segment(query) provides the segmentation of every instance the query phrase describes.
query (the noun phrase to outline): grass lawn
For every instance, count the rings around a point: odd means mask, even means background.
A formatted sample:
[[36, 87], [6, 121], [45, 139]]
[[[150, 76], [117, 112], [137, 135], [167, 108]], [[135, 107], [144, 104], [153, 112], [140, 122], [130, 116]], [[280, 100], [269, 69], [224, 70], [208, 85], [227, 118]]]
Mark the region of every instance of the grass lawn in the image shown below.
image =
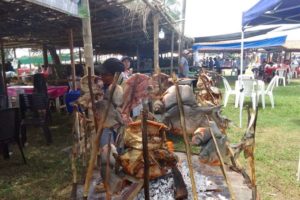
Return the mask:
[[27, 134], [29, 144], [24, 151], [28, 164], [24, 165], [19, 151], [16, 144], [13, 147], [13, 154], [9, 160], [3, 160], [2, 154], [0, 157], [0, 199], [3, 200], [34, 200], [57, 199], [69, 199], [70, 196], [72, 175], [71, 172], [69, 154], [62, 150], [71, 145], [72, 143], [71, 131], [72, 125], [72, 121], [70, 116], [57, 114], [53, 114], [53, 122], [51, 127], [54, 143], [49, 146], [45, 145], [45, 139], [40, 129], [36, 128], [29, 129]]
[[[300, 199], [300, 182], [296, 182], [296, 175], [300, 150], [300, 80], [293, 82], [285, 87], [281, 86], [274, 89], [275, 103], [275, 109], [271, 109], [270, 102], [267, 96], [266, 101], [266, 109], [259, 109], [256, 140], [256, 155], [257, 183], [259, 192], [262, 199], [293, 200]], [[71, 188], [71, 172], [69, 154], [62, 150], [70, 146], [72, 142], [71, 130], [72, 126], [72, 118], [67, 115], [54, 114], [51, 129], [54, 139], [54, 143], [50, 146], [45, 146], [45, 140], [39, 129], [32, 129], [28, 131], [28, 136], [29, 146], [25, 148], [25, 155], [29, 164], [24, 165], [19, 152], [15, 145], [13, 147], [13, 154], [8, 162], [0, 156], [0, 199], [6, 200], [23, 199], [41, 200], [46, 199], [69, 199]], [[243, 135], [245, 130], [245, 123], [242, 129], [238, 128], [239, 120], [239, 110], [235, 109], [233, 103], [234, 97], [231, 97], [227, 107], [223, 109], [223, 114], [233, 121], [233, 126], [227, 131], [231, 142], [238, 142]], [[184, 147], [181, 138], [174, 138], [177, 144], [176, 148], [183, 151]], [[198, 152], [198, 148], [193, 148], [193, 152]], [[244, 121], [246, 121], [246, 112], [244, 111]]]

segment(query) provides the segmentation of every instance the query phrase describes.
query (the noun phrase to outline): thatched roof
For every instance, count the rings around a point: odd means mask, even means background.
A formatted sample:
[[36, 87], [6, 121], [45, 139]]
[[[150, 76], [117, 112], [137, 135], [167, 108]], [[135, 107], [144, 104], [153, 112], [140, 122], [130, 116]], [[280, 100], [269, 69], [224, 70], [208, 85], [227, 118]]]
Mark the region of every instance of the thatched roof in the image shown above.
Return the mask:
[[[90, 0], [91, 19], [93, 42], [93, 47], [101, 53], [121, 53], [131, 55], [135, 54], [137, 45], [141, 48], [145, 48], [152, 49], [152, 40], [153, 36], [152, 23], [152, 18], [153, 8], [162, 15], [161, 26], [163, 26], [166, 36], [164, 40], [161, 40], [160, 45], [161, 52], [170, 50], [171, 38], [171, 31], [175, 28], [172, 20], [166, 16], [162, 7], [154, 3], [151, 11], [142, 0], [138, 1], [126, 0]], [[8, 48], [13, 47], [40, 47], [43, 43], [55, 45], [59, 48], [67, 48], [69, 44], [68, 37], [68, 32], [72, 27], [74, 34], [74, 47], [83, 46], [81, 19], [63, 13], [55, 10], [22, 0], [0, 0], [0, 36], [4, 42], [4, 46]], [[178, 40], [176, 35], [175, 41]]]

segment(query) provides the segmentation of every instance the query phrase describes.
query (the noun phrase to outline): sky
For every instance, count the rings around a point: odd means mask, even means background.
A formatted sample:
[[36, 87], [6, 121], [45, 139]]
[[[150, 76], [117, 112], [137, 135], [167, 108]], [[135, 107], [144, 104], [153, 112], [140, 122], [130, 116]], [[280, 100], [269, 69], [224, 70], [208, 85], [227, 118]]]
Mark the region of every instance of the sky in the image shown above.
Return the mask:
[[237, 32], [241, 31], [242, 12], [247, 10], [259, 1], [257, 0], [187, 0], [186, 14], [185, 35], [192, 37], [203, 36], [216, 35]]

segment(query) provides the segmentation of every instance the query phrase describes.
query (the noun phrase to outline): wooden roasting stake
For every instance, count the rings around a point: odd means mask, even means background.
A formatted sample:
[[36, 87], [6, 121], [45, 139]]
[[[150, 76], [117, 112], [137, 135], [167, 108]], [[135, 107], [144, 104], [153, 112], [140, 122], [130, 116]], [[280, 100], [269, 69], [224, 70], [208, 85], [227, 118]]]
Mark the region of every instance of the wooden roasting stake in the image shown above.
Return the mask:
[[220, 167], [224, 177], [227, 185], [228, 187], [229, 192], [232, 200], [236, 199], [235, 198], [233, 191], [233, 189], [231, 183], [231, 182], [228, 177], [226, 171], [222, 156], [221, 155], [216, 139], [212, 130], [210, 126], [209, 130], [212, 136], [213, 141], [217, 152], [217, 155], [219, 159], [221, 164]]
[[[256, 129], [256, 125], [258, 113], [258, 107], [256, 107], [255, 111], [256, 112], [251, 114], [251, 118], [250, 115], [250, 110], [248, 107], [248, 127], [247, 132], [250, 131], [251, 128], [253, 128], [253, 142], [251, 147], [249, 147], [250, 152], [248, 150], [249, 156], [247, 159], [248, 163], [249, 163], [251, 180], [252, 186], [252, 199], [255, 200], [257, 199], [257, 191], [256, 180], [255, 161], [254, 153], [255, 149], [255, 143]], [[253, 123], [252, 121], [253, 119]]]
[[175, 85], [176, 91], [176, 97], [179, 109], [180, 115], [180, 120], [181, 126], [183, 133], [184, 140], [186, 153], [187, 157], [188, 164], [190, 175], [191, 182], [192, 188], [192, 195], [194, 200], [198, 200], [198, 198], [195, 181], [193, 169], [192, 164], [191, 152], [190, 148], [189, 141], [186, 129], [185, 118], [183, 105], [181, 96], [177, 80], [176, 76], [173, 72], [173, 81]]
[[112, 84], [111, 87], [110, 94], [109, 92], [108, 106], [105, 108], [103, 118], [102, 117], [98, 128], [96, 134], [94, 141], [93, 140], [92, 150], [89, 162], [85, 181], [84, 190], [84, 199], [87, 199], [90, 185], [90, 183], [93, 173], [93, 171], [97, 155], [100, 143], [100, 139], [102, 134], [103, 129], [103, 125], [106, 120], [111, 104], [113, 96], [117, 83], [119, 76], [120, 73], [115, 73], [114, 79]]
[[149, 161], [148, 142], [147, 123], [148, 113], [147, 104], [143, 102], [142, 121], [142, 138], [143, 150], [144, 168], [144, 192], [145, 200], [149, 200], [150, 199], [149, 188], [149, 165], [150, 165]]
[[108, 148], [107, 152], [106, 161], [105, 177], [104, 184], [106, 191], [106, 200], [110, 200], [111, 199], [111, 195], [109, 182], [110, 176], [110, 164], [109, 160], [110, 161], [111, 145], [111, 134], [112, 136], [111, 132], [109, 135], [108, 144]]

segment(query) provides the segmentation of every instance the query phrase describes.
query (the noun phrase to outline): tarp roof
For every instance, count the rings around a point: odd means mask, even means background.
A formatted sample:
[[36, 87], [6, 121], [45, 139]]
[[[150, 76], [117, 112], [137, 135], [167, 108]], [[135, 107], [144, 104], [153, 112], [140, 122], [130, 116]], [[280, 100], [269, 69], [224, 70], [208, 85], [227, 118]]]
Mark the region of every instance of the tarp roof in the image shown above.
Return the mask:
[[243, 13], [242, 25], [243, 27], [248, 26], [266, 25], [277, 24], [296, 24], [300, 23], [300, 0], [261, 0], [247, 11]]
[[[211, 42], [215, 42], [232, 40], [236, 40], [241, 39], [241, 32], [236, 32], [238, 33], [234, 33], [219, 35], [209, 36], [199, 37], [195, 37], [195, 43]], [[244, 38], [247, 38], [262, 35], [267, 33], [277, 28], [278, 28], [278, 26], [276, 27], [268, 28], [264, 29], [249, 31], [244, 32]]]
[[[270, 47], [281, 46], [284, 44], [285, 44], [287, 36], [281, 36], [279, 37], [269, 38], [265, 39], [252, 41], [248, 41], [244, 42], [244, 49], [264, 48]], [[233, 43], [227, 43], [207, 44], [194, 44], [192, 47], [193, 51], [200, 50], [200, 51], [209, 50], [240, 50], [241, 46], [241, 43], [239, 42], [235, 42]]]

